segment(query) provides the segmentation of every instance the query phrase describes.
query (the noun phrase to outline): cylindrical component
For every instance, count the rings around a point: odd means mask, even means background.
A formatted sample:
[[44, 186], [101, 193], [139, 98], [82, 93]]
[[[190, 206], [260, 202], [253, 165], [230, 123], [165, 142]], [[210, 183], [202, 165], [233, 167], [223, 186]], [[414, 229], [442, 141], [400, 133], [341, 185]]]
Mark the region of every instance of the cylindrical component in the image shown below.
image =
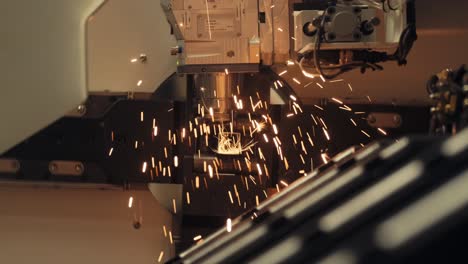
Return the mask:
[[236, 92], [237, 86], [241, 85], [243, 78], [242, 74], [234, 73], [229, 74], [223, 73], [215, 73], [213, 74], [199, 74], [194, 76], [194, 81], [197, 97], [197, 103], [204, 107], [208, 110], [212, 109], [215, 121], [223, 122], [231, 120], [231, 111], [233, 107], [233, 103], [231, 99], [234, 91]]

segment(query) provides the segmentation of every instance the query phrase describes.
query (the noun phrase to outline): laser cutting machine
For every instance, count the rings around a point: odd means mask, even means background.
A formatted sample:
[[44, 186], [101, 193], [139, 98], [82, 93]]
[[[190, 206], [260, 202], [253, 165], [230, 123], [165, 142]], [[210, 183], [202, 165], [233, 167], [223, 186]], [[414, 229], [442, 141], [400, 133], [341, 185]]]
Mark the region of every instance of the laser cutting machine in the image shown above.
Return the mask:
[[[258, 263], [348, 262], [428, 260], [421, 252], [444, 242], [454, 255], [459, 254], [457, 230], [466, 230], [465, 196], [446, 197], [466, 181], [466, 137], [467, 81], [466, 66], [429, 77], [444, 68], [455, 68], [467, 62], [468, 24], [463, 12], [468, 6], [464, 1], [366, 0], [79, 0], [0, 0], [0, 181], [0, 231], [3, 235], [0, 261], [17, 264], [32, 261], [79, 263], [85, 262]], [[450, 139], [423, 135], [431, 130], [441, 134], [457, 134]], [[417, 212], [434, 221], [411, 222]], [[446, 233], [433, 231], [446, 223]], [[31, 254], [20, 254], [23, 247], [31, 248]], [[432, 212], [424, 211], [438, 200]], [[400, 224], [409, 227], [398, 232]], [[444, 254], [430, 254], [434, 259]], [[438, 178], [445, 170], [446, 178]]]

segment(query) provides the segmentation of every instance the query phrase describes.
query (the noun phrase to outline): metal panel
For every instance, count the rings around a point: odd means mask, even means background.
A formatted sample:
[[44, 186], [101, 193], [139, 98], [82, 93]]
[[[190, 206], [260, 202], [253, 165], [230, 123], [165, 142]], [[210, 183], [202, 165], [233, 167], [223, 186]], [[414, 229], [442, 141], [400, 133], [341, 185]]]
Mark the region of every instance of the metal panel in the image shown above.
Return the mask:
[[0, 84], [1, 88], [0, 103], [0, 154], [9, 148], [60, 117], [85, 100], [87, 95], [85, 32], [86, 21], [90, 14], [98, 8], [104, 1], [100, 0], [44, 0], [40, 1], [30, 0], [2, 0], [0, 6]]

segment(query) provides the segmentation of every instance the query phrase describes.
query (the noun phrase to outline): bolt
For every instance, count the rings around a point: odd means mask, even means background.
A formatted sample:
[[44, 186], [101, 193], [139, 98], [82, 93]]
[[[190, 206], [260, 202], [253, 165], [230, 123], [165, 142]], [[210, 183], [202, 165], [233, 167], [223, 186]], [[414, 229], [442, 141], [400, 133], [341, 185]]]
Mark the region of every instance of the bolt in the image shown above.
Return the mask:
[[82, 173], [83, 171], [83, 166], [81, 164], [77, 164], [76, 166], [75, 164], [75, 171], [78, 173]]
[[80, 115], [84, 115], [86, 112], [86, 106], [84, 105], [80, 105], [77, 107], [77, 111]]
[[140, 55], [139, 59], [141, 63], [146, 63], [148, 59], [146, 54], [140, 54]]

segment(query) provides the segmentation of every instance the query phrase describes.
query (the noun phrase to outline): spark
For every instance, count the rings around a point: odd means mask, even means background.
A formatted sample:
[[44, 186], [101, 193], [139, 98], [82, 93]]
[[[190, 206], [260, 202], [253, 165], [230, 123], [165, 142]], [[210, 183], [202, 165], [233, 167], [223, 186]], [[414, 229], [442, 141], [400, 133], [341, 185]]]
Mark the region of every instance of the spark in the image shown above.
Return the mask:
[[129, 199], [128, 203], [128, 207], [131, 208], [132, 208], [133, 203], [133, 199], [132, 195]]
[[387, 136], [387, 132], [384, 130], [380, 128], [378, 128], [378, 131], [384, 135]]
[[257, 166], [257, 170], [260, 176], [262, 175], [262, 172], [261, 167], [259, 163], [257, 163], [256, 166]]
[[281, 76], [287, 73], [289, 71], [285, 70], [277, 75]]
[[229, 217], [226, 222], [226, 229], [228, 233], [232, 231], [232, 221]]
[[194, 237], [193, 240], [196, 241], [200, 240], [202, 237], [201, 235], [198, 235]]
[[268, 138], [266, 134], [263, 134], [264, 139], [267, 144], [269, 142]]
[[356, 115], [360, 115], [365, 114], [365, 112], [355, 112]]
[[234, 204], [234, 201], [232, 196], [231, 191], [228, 191], [229, 199], [230, 197], [231, 204]]
[[135, 141], [135, 149], [139, 148], [138, 147], [138, 141]]
[[275, 5], [271, 5], [270, 7], [271, 9], [275, 7]]
[[337, 79], [339, 80], [333, 80], [329, 82], [331, 83], [342, 82], [345, 80], [341, 79]]
[[349, 106], [345, 105], [341, 106], [343, 107], [339, 107], [340, 109], [351, 112], [352, 110]]
[[147, 162], [145, 162], [147, 161], [143, 162], [142, 169], [142, 173], [145, 173], [147, 168]]
[[328, 141], [330, 140], [330, 139], [329, 135], [327, 131], [323, 126], [322, 128], [324, 133]]
[[190, 196], [189, 192], [186, 192], [186, 196], [187, 204], [190, 204]]
[[372, 102], [371, 97], [369, 96], [367, 96], [367, 99], [370, 101], [368, 102]]
[[259, 198], [257, 194], [256, 196], [256, 206], [260, 205], [259, 204]]
[[299, 81], [295, 78], [293, 78], [293, 81], [300, 85], [302, 83]]
[[363, 130], [360, 131], [369, 138], [372, 137], [370, 135]]
[[132, 63], [135, 63], [139, 60], [137, 58], [133, 58], [129, 61]]
[[140, 121], [143, 122], [144, 120], [144, 113], [142, 110], [140, 113]]
[[322, 89], [325, 87], [319, 83], [316, 83], [316, 85], [320, 87]]
[[278, 26], [278, 31], [283, 32], [283, 29], [279, 27]]
[[325, 165], [326, 164], [328, 163], [327, 159], [327, 155], [324, 153], [322, 153], [321, 156], [322, 159]]
[[307, 155], [308, 155], [308, 154], [303, 141], [301, 141], [301, 144], [303, 152]]
[[178, 160], [178, 156], [174, 156], [174, 167], [176, 167], [177, 168], [179, 164]]
[[199, 176], [196, 176], [195, 179], [195, 185], [196, 189], [199, 189]]
[[290, 118], [291, 117], [295, 115], [292, 113], [289, 114], [288, 113], [286, 117]]
[[295, 64], [294, 61], [291, 60], [287, 60], [287, 65], [294, 65]]
[[214, 112], [212, 107], [210, 107], [209, 110], [210, 115], [213, 117], [214, 116]]
[[225, 69], [225, 74], [228, 75], [229, 75], [229, 71], [226, 67]]
[[331, 99], [336, 102], [340, 104], [342, 104], [344, 103], [340, 100], [336, 98], [332, 97]]
[[273, 126], [274, 134], [277, 135], [278, 134], [278, 130], [276, 125], [274, 123]]
[[143, 81], [144, 80], [140, 80], [137, 82], [137, 86], [140, 87], [142, 85]]
[[164, 251], [161, 251], [159, 256], [158, 259], [159, 264], [162, 260], [164, 255]]
[[314, 145], [313, 141], [308, 132], [307, 133], [308, 139], [312, 147], [314, 147]]
[[156, 136], [158, 135], [158, 127], [156, 126], [154, 127], [153, 128], [153, 135]]
[[321, 80], [324, 82], [326, 82], [326, 81], [323, 75], [320, 75]]
[[357, 125], [355, 121], [351, 118], [352, 119], [350, 119], [353, 124], [353, 125], [357, 127]]
[[323, 111], [324, 109], [321, 107], [317, 105], [315, 105], [313, 106]]
[[285, 182], [286, 181], [281, 180], [280, 183], [286, 187], [290, 186]]
[[164, 237], [167, 237], [167, 231], [165, 225], [163, 225], [163, 229]]
[[319, 119], [322, 124], [325, 128], [325, 129], [329, 129], [328, 128], [323, 119], [319, 117]]
[[172, 233], [170, 230], [169, 233], [170, 243], [173, 244], [173, 240]]
[[174, 213], [175, 215], [177, 213], [176, 202], [174, 198], [173, 197], [172, 201]]
[[353, 92], [353, 88], [349, 82], [348, 85], [348, 86], [351, 92]]
[[114, 148], [112, 147], [109, 151], [108, 156], [110, 157], [112, 155]]
[[208, 169], [210, 178], [213, 178], [213, 169], [210, 163], [208, 166]]
[[312, 74], [308, 72], [307, 72], [304, 70], [302, 70], [302, 74], [306, 77], [310, 79], [314, 79], [315, 77], [316, 76]]
[[297, 99], [294, 95], [290, 95], [290, 97], [293, 101], [297, 101]]

